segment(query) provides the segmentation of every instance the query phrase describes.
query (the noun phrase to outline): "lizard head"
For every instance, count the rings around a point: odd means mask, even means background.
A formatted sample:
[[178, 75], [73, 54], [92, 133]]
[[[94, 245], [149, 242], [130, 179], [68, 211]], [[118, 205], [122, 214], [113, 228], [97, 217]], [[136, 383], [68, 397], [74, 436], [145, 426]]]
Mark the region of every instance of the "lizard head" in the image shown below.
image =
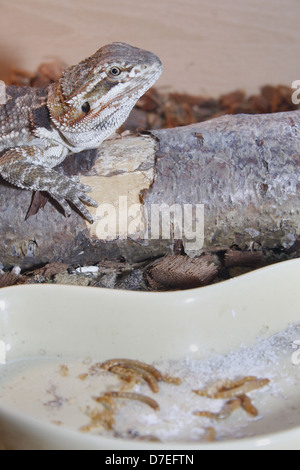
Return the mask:
[[48, 106], [52, 121], [69, 145], [73, 146], [76, 151], [97, 147], [109, 135], [119, 128], [127, 118], [131, 110], [140, 97], [156, 82], [162, 71], [161, 61], [153, 53], [122, 43], [112, 43], [101, 48], [95, 54], [76, 65], [66, 69], [58, 82], [50, 86], [48, 96]]

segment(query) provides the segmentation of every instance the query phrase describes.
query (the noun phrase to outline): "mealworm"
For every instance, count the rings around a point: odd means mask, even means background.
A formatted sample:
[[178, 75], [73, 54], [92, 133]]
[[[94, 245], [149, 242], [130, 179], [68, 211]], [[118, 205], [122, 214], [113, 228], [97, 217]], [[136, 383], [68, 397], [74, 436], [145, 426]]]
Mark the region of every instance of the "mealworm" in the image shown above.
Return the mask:
[[205, 411], [196, 411], [195, 410], [194, 415], [207, 418], [221, 420], [228, 418], [233, 412], [241, 406], [242, 402], [243, 401], [239, 398], [235, 398], [225, 403], [220, 412], [216, 413]]
[[134, 366], [126, 367], [128, 366], [114, 366], [107, 369], [111, 372], [115, 373], [125, 380], [130, 381], [135, 380], [136, 382], [141, 378], [145, 380], [153, 393], [159, 393], [159, 386], [157, 381], [155, 377], [149, 372], [140, 367]]
[[235, 397], [246, 394], [246, 393], [250, 392], [259, 388], [261, 388], [269, 384], [271, 382], [267, 379], [259, 379], [248, 382], [247, 382], [242, 385], [229, 390], [222, 391], [215, 394], [212, 398], [217, 399], [226, 399]]
[[159, 405], [156, 401], [149, 397], [138, 393], [126, 392], [111, 391], [105, 393], [105, 396], [109, 396], [115, 398], [121, 398], [135, 400], [140, 401], [146, 404], [155, 410], [159, 410], [160, 409]]
[[258, 411], [254, 405], [252, 403], [250, 398], [246, 395], [242, 395], [239, 397], [241, 400], [241, 405], [242, 407], [247, 413], [253, 415], [251, 416], [256, 416], [258, 415]]
[[210, 398], [219, 399], [224, 398], [222, 399], [232, 398], [238, 395], [244, 394], [248, 392], [264, 386], [269, 383], [269, 379], [257, 379], [257, 377], [252, 376], [248, 376], [241, 379], [234, 381], [227, 379], [222, 380], [218, 381], [214, 384], [206, 389], [200, 390], [193, 390], [196, 394]]
[[159, 381], [163, 380], [163, 377], [160, 371], [155, 368], [155, 367], [145, 363], [137, 360], [125, 359], [113, 359], [106, 361], [101, 364], [101, 368], [108, 370], [112, 367], [115, 366], [119, 366], [131, 368], [140, 368], [150, 373], [154, 376], [157, 381]]

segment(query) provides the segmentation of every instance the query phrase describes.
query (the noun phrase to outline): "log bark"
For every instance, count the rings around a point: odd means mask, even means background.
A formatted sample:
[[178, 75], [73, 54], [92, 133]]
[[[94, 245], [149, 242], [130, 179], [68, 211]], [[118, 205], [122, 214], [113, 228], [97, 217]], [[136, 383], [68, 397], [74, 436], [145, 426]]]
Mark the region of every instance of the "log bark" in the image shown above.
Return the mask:
[[69, 264], [94, 264], [104, 259], [125, 259], [131, 263], [172, 253], [174, 247], [181, 243], [184, 252], [191, 256], [220, 247], [227, 248], [234, 246], [242, 250], [255, 247], [266, 249], [291, 249], [300, 234], [300, 111], [263, 115], [245, 115], [225, 116], [202, 123], [179, 128], [159, 130], [144, 135], [124, 137], [104, 142], [94, 155], [88, 154], [68, 158], [61, 170], [69, 174], [80, 173], [80, 181], [93, 187], [92, 197], [98, 201], [100, 208], [91, 211], [95, 219], [94, 225], [89, 224], [74, 212], [70, 218], [66, 218], [53, 203], [49, 203], [35, 215], [25, 219], [32, 196], [30, 192], [21, 190], [0, 182], [0, 263], [6, 267], [18, 265], [25, 269], [52, 262], [65, 262]]

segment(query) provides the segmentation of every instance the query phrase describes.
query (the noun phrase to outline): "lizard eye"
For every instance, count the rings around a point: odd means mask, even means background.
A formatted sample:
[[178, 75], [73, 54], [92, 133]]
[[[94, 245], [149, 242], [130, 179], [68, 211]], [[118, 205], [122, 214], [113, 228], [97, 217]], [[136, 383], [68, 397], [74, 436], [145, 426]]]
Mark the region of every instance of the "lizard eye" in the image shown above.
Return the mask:
[[121, 69], [119, 67], [115, 66], [111, 67], [108, 71], [108, 74], [113, 77], [116, 77], [120, 75], [121, 73]]
[[90, 104], [87, 102], [85, 102], [82, 106], [81, 108], [83, 113], [84, 112], [86, 115], [90, 110]]

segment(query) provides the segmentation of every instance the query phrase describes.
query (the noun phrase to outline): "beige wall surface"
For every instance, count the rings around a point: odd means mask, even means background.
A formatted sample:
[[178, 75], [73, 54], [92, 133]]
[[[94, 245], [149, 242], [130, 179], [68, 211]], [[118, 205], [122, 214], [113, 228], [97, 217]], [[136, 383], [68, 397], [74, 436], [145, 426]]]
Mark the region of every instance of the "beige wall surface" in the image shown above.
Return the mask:
[[153, 51], [161, 57], [164, 65], [164, 72], [158, 83], [159, 87], [168, 90], [215, 96], [241, 87], [249, 93], [256, 92], [259, 86], [268, 83], [289, 85], [295, 80], [300, 80], [300, 0], [81, 0], [0, 0], [0, 78], [5, 79], [11, 66], [16, 66], [33, 72], [42, 61], [57, 57], [70, 65], [79, 61], [97, 50], [100, 46], [113, 41], [122, 41]]

